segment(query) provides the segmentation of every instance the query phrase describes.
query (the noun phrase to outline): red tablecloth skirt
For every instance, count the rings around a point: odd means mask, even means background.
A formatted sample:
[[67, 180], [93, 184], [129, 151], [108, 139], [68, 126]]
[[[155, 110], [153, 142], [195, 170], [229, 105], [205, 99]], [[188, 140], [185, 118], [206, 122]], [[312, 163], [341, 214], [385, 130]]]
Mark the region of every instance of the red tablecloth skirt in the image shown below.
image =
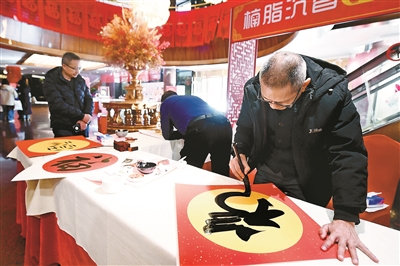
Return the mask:
[[[26, 216], [25, 197], [25, 193], [27, 185], [25, 181], [19, 181], [17, 184], [17, 207], [16, 222], [21, 225], [22, 230], [21, 234], [26, 240], [25, 254], [24, 261], [24, 265], [54, 265], [58, 264], [63, 265], [96, 265], [84, 249], [76, 244], [75, 239], [58, 227], [56, 213], [50, 213], [42, 215], [36, 217], [32, 216]], [[17, 162], [17, 168], [18, 172], [24, 169], [21, 163]]]

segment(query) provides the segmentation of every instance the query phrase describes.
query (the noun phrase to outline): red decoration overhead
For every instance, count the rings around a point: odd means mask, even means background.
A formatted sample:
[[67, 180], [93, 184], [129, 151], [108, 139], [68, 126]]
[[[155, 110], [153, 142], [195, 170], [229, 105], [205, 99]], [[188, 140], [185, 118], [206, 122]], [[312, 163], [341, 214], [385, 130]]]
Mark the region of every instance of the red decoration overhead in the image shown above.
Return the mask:
[[[100, 40], [100, 32], [102, 27], [112, 20], [115, 14], [122, 16], [121, 7], [107, 4], [93, 0], [37, 0], [33, 1], [23, 0], [18, 1], [14, 0], [2, 0], [0, 3], [0, 9], [1, 15], [13, 18], [26, 23], [50, 30], [87, 39]], [[167, 22], [161, 29], [162, 36], [161, 41], [170, 41], [170, 47], [186, 47], [201, 46], [210, 42], [216, 38], [229, 38], [229, 30], [230, 12], [231, 8], [246, 2], [245, 0], [235, 0], [204, 8], [195, 9], [190, 11], [182, 12], [170, 11], [170, 16]]]

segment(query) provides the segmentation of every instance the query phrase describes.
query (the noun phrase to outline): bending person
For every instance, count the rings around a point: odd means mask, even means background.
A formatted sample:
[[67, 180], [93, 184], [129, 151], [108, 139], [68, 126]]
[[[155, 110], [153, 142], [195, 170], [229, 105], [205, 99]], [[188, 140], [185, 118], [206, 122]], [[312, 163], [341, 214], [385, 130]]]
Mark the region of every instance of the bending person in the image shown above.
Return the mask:
[[181, 157], [186, 156], [186, 160], [188, 164], [201, 168], [210, 153], [212, 171], [229, 177], [229, 165], [232, 137], [232, 129], [229, 121], [222, 113], [215, 110], [199, 97], [188, 95], [178, 95], [173, 91], [167, 91], [162, 96], [161, 101], [162, 103], [160, 109], [162, 134], [165, 139], [169, 140], [182, 138], [186, 141], [180, 153]]
[[[375, 262], [379, 261], [359, 239], [354, 226], [359, 223], [359, 214], [366, 209], [367, 181], [367, 152], [364, 145], [359, 115], [353, 103], [345, 71], [337, 66], [321, 60], [288, 52], [277, 52], [263, 66], [259, 73], [246, 82], [241, 110], [237, 123], [237, 130], [234, 138], [246, 173], [257, 167], [254, 183], [273, 183], [288, 195], [317, 205], [325, 207], [333, 195], [334, 216], [333, 221], [320, 229], [320, 237], [326, 240], [320, 249], [327, 250], [336, 243], [339, 243], [337, 257], [341, 262], [344, 258], [344, 251], [348, 248], [354, 264], [358, 264], [357, 247]], [[240, 181], [245, 175], [240, 169], [236, 156], [230, 163], [231, 170]]]

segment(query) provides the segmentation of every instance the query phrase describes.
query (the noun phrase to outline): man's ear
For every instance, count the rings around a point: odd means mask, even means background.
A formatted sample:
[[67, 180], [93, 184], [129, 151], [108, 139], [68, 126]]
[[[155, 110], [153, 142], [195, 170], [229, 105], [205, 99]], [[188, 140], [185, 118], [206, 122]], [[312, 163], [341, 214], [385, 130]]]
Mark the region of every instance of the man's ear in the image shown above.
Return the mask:
[[301, 91], [303, 92], [307, 87], [310, 83], [311, 81], [310, 77], [309, 79], [308, 77], [303, 83]]

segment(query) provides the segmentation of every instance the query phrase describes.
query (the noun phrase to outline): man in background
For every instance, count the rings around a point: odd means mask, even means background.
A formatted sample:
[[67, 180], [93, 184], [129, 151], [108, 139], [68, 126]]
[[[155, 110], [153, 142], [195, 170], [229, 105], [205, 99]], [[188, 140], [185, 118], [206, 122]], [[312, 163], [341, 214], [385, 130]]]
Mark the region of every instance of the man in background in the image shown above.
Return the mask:
[[321, 60], [288, 52], [277, 52], [265, 63], [259, 73], [245, 84], [243, 101], [235, 135], [239, 156], [244, 166], [244, 172], [240, 169], [237, 156], [230, 161], [231, 170], [239, 180], [243, 180], [244, 174], [257, 167], [254, 183], [273, 183], [288, 195], [317, 205], [325, 207], [333, 195], [334, 216], [332, 222], [323, 226], [319, 232], [321, 238], [326, 240], [320, 248], [325, 251], [337, 243], [338, 248], [337, 257], [341, 262], [344, 258], [344, 252], [348, 248], [353, 264], [358, 265], [357, 248], [359, 249], [375, 262], [379, 261], [360, 240], [355, 230], [355, 224], [360, 223], [359, 214], [366, 209], [367, 181], [367, 152], [364, 145], [359, 115], [353, 103], [345, 71], [339, 67]]
[[23, 109], [18, 111], [18, 115], [19, 115], [18, 119], [21, 120], [25, 120], [30, 121], [30, 115], [32, 114], [31, 101], [31, 89], [29, 85], [28, 80], [26, 77], [22, 76], [21, 80], [19, 81], [17, 86], [18, 94], [18, 98], [21, 102], [22, 108]]
[[229, 120], [220, 112], [218, 112], [197, 96], [186, 95], [182, 96], [173, 91], [167, 91], [162, 95], [161, 100], [162, 103], [160, 109], [162, 134], [165, 139], [170, 140], [183, 138], [185, 140], [184, 145], [180, 153], [181, 157], [186, 157], [186, 162], [201, 169], [209, 153], [210, 154], [212, 171], [222, 175], [229, 176], [229, 165], [232, 137], [232, 129]]
[[18, 95], [15, 89], [10, 85], [9, 84], [8, 80], [4, 79], [3, 78], [2, 83], [0, 90], [0, 103], [2, 107], [3, 111], [2, 118], [3, 122], [15, 123], [14, 116], [14, 112], [15, 100], [18, 96]]
[[43, 90], [49, 106], [50, 116], [50, 125], [53, 131], [55, 137], [82, 135], [88, 138], [89, 132], [89, 124], [92, 118], [93, 106], [93, 100], [89, 89], [84, 80], [79, 73], [82, 69], [80, 63], [80, 57], [73, 53], [67, 52], [62, 56], [62, 66], [53, 68], [46, 73]]

